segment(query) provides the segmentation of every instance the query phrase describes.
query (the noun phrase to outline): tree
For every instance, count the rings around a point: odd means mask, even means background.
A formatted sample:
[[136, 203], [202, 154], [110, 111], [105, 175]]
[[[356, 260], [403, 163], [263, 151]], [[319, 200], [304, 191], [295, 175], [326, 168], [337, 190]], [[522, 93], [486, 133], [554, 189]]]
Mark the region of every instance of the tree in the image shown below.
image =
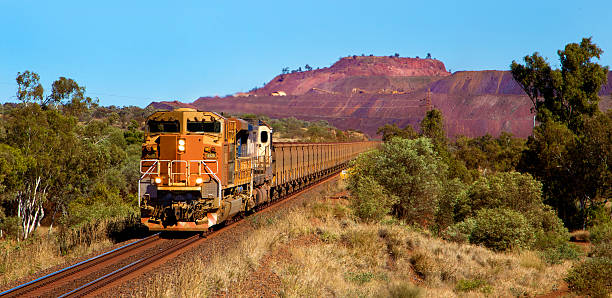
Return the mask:
[[398, 58], [400, 55], [399, 53], [396, 53], [395, 52], [394, 57]]
[[426, 59], [432, 59], [432, 57], [430, 53], [427, 53], [425, 60]]
[[558, 50], [561, 69], [552, 69], [548, 62], [536, 52], [532, 55], [524, 57], [525, 65], [518, 64], [515, 60], [511, 65], [511, 72], [514, 78], [531, 99], [537, 121], [544, 122], [550, 120], [559, 121], [567, 125], [572, 131], [576, 132], [580, 129], [583, 115], [591, 116], [595, 114], [598, 109], [599, 98], [598, 93], [601, 87], [607, 80], [608, 67], [603, 67], [591, 60], [595, 58], [599, 59], [603, 51], [593, 43], [590, 38], [583, 38], [580, 44], [572, 43], [566, 45], [564, 50]]
[[312, 67], [307, 64], [305, 66], [305, 70], [307, 71], [311, 71], [312, 69]]
[[447, 145], [448, 141], [446, 137], [446, 133], [444, 127], [444, 119], [442, 113], [437, 108], [432, 110], [428, 111], [426, 115], [422, 120], [420, 124], [421, 128], [421, 135], [430, 138], [433, 142], [437, 149], [441, 150], [442, 149], [446, 150]]
[[39, 75], [33, 72], [27, 70], [22, 73], [18, 73], [16, 80], [18, 87], [17, 96], [18, 100], [22, 101], [26, 105], [32, 101], [43, 101], [43, 96], [44, 90], [42, 86], [39, 81], [40, 79]]
[[386, 124], [383, 126], [378, 128], [377, 134], [382, 134], [382, 141], [386, 142], [390, 141], [392, 138], [397, 137], [409, 139], [415, 139], [418, 135], [414, 130], [410, 124], [406, 125], [402, 130], [395, 124]]
[[427, 226], [434, 224], [434, 217], [440, 196], [443, 192], [443, 180], [446, 176], [447, 167], [435, 152], [431, 143], [427, 138], [409, 139], [394, 138], [380, 146], [380, 150], [359, 156], [354, 165], [353, 170], [349, 176], [349, 187], [352, 193], [358, 197], [364, 194], [374, 194], [372, 190], [361, 190], [360, 186], [366, 186], [373, 187], [377, 184], [383, 187], [382, 194], [387, 202], [392, 201], [397, 203], [393, 205], [392, 214], [411, 223], [417, 223]]
[[512, 61], [511, 70], [514, 78], [531, 99], [536, 118], [541, 124], [534, 128], [533, 136], [529, 137], [526, 149], [519, 164], [519, 169], [531, 173], [539, 180], [543, 182], [546, 202], [554, 207], [567, 226], [578, 228], [587, 224], [587, 209], [595, 205], [598, 197], [604, 197], [608, 190], [610, 173], [609, 142], [612, 129], [609, 117], [602, 115], [598, 108], [598, 93], [602, 85], [607, 79], [608, 67], [603, 67], [591, 60], [600, 58], [603, 51], [591, 42], [591, 38], [583, 38], [580, 44], [572, 43], [565, 46], [564, 50], [558, 50], [561, 69], [552, 69], [546, 60], [537, 53], [525, 57], [525, 66]]
[[288, 74], [289, 72], [289, 67], [286, 67], [282, 68], [282, 74]]

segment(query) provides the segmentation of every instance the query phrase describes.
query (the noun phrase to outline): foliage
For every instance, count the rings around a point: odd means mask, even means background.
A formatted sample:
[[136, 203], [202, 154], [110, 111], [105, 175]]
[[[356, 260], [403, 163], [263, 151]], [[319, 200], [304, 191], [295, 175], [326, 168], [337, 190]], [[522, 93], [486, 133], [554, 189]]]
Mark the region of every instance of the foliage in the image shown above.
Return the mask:
[[469, 243], [471, 234], [474, 229], [475, 229], [476, 225], [474, 218], [470, 217], [463, 221], [450, 226], [444, 230], [442, 237], [447, 240], [459, 243]]
[[511, 133], [502, 132], [498, 138], [494, 138], [488, 134], [484, 136], [474, 138], [460, 137], [450, 146], [455, 158], [464, 162], [466, 167], [471, 170], [493, 171], [497, 172], [504, 171], [511, 171], [516, 169], [522, 152], [525, 148], [525, 140], [513, 137]]
[[481, 244], [495, 251], [501, 251], [519, 248], [528, 248], [531, 246], [534, 236], [533, 230], [528, 223], [526, 218], [519, 212], [505, 208], [497, 208], [493, 209], [485, 209], [479, 210], [474, 218], [475, 225], [470, 236], [470, 242], [476, 244]]
[[[528, 174], [523, 174], [515, 172], [501, 172], [486, 176], [482, 176], [465, 190], [463, 195], [455, 196], [458, 198], [454, 205], [454, 218], [457, 223], [444, 230], [443, 235], [445, 239], [460, 242], [468, 241], [473, 243], [494, 242], [504, 242], [499, 238], [509, 231], [505, 230], [490, 230], [491, 234], [484, 233], [480, 235], [473, 234], [481, 227], [488, 225], [492, 222], [498, 222], [511, 218], [519, 218], [515, 224], [523, 224], [521, 220], [525, 220], [529, 242], [519, 237], [519, 247], [534, 247], [541, 250], [550, 250], [554, 251], [565, 248], [560, 248], [569, 238], [569, 233], [554, 211], [542, 202], [541, 184]], [[484, 244], [488, 247], [496, 247], [502, 250], [512, 247], [503, 243], [499, 244]], [[490, 210], [497, 210], [499, 214], [492, 214]], [[489, 210], [481, 214], [482, 210]]]
[[565, 260], [577, 260], [581, 256], [581, 252], [579, 247], [572, 243], [563, 242], [553, 247], [552, 246], [541, 251], [541, 255], [544, 260], [549, 264], [561, 264]]
[[558, 121], [567, 125], [572, 131], [576, 132], [580, 129], [583, 115], [593, 116], [598, 110], [599, 92], [600, 88], [606, 81], [608, 67], [603, 67], [591, 60], [595, 58], [599, 59], [603, 51], [596, 45], [592, 43], [591, 38], [583, 38], [580, 44], [572, 43], [566, 45], [564, 50], [558, 50], [561, 69], [552, 69], [547, 61], [536, 52], [531, 56], [524, 57], [525, 65], [518, 64], [515, 60], [511, 65], [512, 75], [531, 99], [538, 121], [542, 122], [553, 121]]
[[455, 179], [443, 181], [443, 187], [444, 191], [441, 195], [435, 217], [436, 227], [438, 234], [455, 223], [455, 208], [459, 202], [464, 201], [467, 194], [467, 186], [458, 179]]
[[364, 190], [360, 190], [358, 186], [363, 185], [373, 186], [362, 183], [360, 179], [369, 179], [375, 181], [383, 188], [383, 193], [391, 197], [397, 197], [397, 202], [393, 207], [392, 214], [411, 223], [418, 223], [429, 226], [433, 222], [439, 198], [443, 190], [441, 181], [447, 168], [438, 156], [429, 140], [425, 138], [420, 138], [413, 140], [395, 138], [381, 146], [380, 150], [360, 156], [354, 164], [354, 168], [349, 178], [350, 189], [353, 194], [368, 193]]
[[540, 125], [534, 128], [534, 133], [527, 143], [528, 149], [523, 153], [518, 169], [531, 173], [544, 184], [544, 192], [547, 203], [554, 207], [568, 227], [583, 229], [587, 226], [589, 209], [597, 206], [602, 198], [609, 197], [612, 160], [609, 156], [612, 149], [612, 120], [612, 114], [609, 110], [606, 114], [600, 112], [598, 106], [599, 99], [598, 92], [607, 79], [608, 67], [603, 67], [592, 61], [604, 52], [588, 38], [584, 38], [580, 44], [573, 43], [566, 45], [565, 49], [558, 51], [561, 69], [553, 69], [538, 53], [525, 57], [525, 66], [514, 62], [511, 66], [513, 76], [529, 96]]
[[610, 278], [612, 275], [612, 259], [604, 258], [590, 258], [585, 261], [580, 263], [572, 268], [565, 279], [570, 289], [582, 295], [588, 295], [594, 297], [607, 297], [612, 291], [612, 279]]
[[395, 124], [386, 124], [383, 126], [378, 128], [377, 134], [382, 134], [382, 139], [385, 143], [390, 140], [394, 137], [397, 137], [409, 139], [415, 139], [418, 135], [414, 130], [411, 125], [406, 125], [402, 130]]
[[[37, 74], [27, 71], [19, 74], [17, 80], [23, 104], [5, 106], [0, 123], [3, 130], [0, 136], [0, 185], [0, 204], [10, 218], [19, 217], [21, 221], [22, 238], [28, 237], [36, 228], [43, 217], [51, 215], [49, 222], [53, 225], [60, 217], [62, 222], [69, 225], [77, 224], [105, 216], [124, 216], [132, 213], [134, 204], [129, 195], [136, 192], [135, 184], [138, 174], [138, 161], [140, 154], [141, 122], [130, 122], [127, 132], [111, 124], [122, 125], [120, 114], [126, 114], [114, 108], [100, 108], [95, 105], [95, 101], [85, 95], [85, 88], [78, 85], [74, 80], [62, 77], [53, 82], [50, 94], [46, 98], [38, 82], [39, 78]], [[109, 113], [116, 116], [109, 120], [95, 120], [93, 116], [105, 116]], [[128, 108], [130, 115], [147, 113], [142, 109]], [[107, 210], [106, 213], [94, 211]]]
[[41, 101], [42, 103], [43, 97], [44, 89], [39, 82], [40, 78], [38, 74], [26, 70], [22, 73], [18, 73], [16, 80], [18, 87], [17, 95], [17, 99], [26, 104], [32, 101]]
[[457, 282], [457, 283], [455, 287], [455, 291], [460, 292], [466, 292], [475, 291], [477, 290], [483, 293], [490, 293], [492, 290], [491, 286], [484, 280], [480, 279], [462, 279]]
[[593, 247], [589, 254], [590, 257], [605, 258], [612, 260], [612, 238], [609, 238], [608, 241], [598, 243], [595, 245]]
[[382, 186], [375, 180], [370, 177], [363, 177], [365, 178], [350, 179], [349, 181], [348, 189], [352, 192], [351, 201], [351, 206], [356, 216], [365, 221], [378, 221], [391, 212], [393, 205], [397, 202], [398, 198], [392, 195], [389, 195], [385, 193]]
[[444, 120], [441, 111], [437, 109], [432, 109], [426, 113], [426, 116], [422, 120], [420, 124], [422, 136], [430, 138], [438, 152], [445, 151], [447, 150], [448, 141], [446, 137], [446, 133], [444, 127]]
[[486, 208], [508, 208], [523, 213], [539, 208], [543, 208], [541, 193], [541, 184], [530, 175], [516, 172], [500, 172], [490, 175], [482, 176], [469, 187], [466, 194], [457, 204], [455, 208], [455, 218], [457, 222], [461, 221], [468, 217], [474, 216], [478, 210]]
[[589, 229], [590, 235], [590, 241], [595, 244], [612, 241], [612, 221], [600, 224], [594, 226]]
[[4, 235], [2, 236], [13, 237], [16, 239], [19, 239], [23, 233], [21, 223], [22, 220], [18, 217], [6, 217], [2, 216], [0, 216], [0, 230]]

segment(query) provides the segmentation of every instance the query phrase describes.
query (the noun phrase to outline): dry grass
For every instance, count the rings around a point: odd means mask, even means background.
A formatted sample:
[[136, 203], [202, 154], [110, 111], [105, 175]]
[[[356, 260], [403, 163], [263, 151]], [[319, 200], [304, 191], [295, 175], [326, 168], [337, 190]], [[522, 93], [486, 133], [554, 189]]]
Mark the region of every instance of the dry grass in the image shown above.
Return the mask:
[[[145, 294], [150, 297], [200, 297], [213, 295], [248, 296], [250, 284], [246, 282], [250, 276], [260, 271], [264, 258], [266, 266], [280, 281], [280, 285], [274, 285], [281, 296], [297, 297], [310, 296], [322, 296], [415, 297], [420, 296], [443, 297], [470, 296], [531, 296], [547, 293], [558, 287], [571, 264], [567, 262], [557, 265], [546, 265], [537, 253], [529, 251], [518, 251], [507, 253], [496, 253], [482, 247], [448, 242], [431, 236], [425, 232], [388, 219], [385, 223], [366, 224], [355, 221], [345, 211], [343, 200], [319, 199], [272, 219], [253, 220], [256, 230], [234, 248], [206, 263], [197, 260], [181, 269], [177, 275], [167, 275], [156, 279], [155, 286]], [[269, 287], [273, 285], [263, 284], [259, 287]]]
[[589, 242], [590, 240], [590, 234], [588, 230], [577, 230], [575, 231], [570, 233], [571, 240], [574, 241], [585, 242]]
[[27, 240], [18, 242], [12, 239], [0, 240], [0, 284], [5, 285], [13, 281], [26, 277], [35, 273], [73, 260], [108, 248], [113, 245], [113, 241], [108, 237], [108, 231], [123, 220], [108, 220], [85, 226], [78, 230], [72, 230], [61, 233], [55, 228], [51, 234], [47, 228], [41, 227]]

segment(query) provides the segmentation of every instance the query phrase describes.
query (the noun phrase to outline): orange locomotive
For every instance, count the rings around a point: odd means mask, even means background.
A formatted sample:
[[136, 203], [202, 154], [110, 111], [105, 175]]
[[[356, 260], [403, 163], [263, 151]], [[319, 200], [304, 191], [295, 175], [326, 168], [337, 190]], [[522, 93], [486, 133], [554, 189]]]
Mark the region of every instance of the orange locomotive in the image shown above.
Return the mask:
[[205, 231], [239, 213], [247, 211], [299, 189], [341, 169], [358, 154], [376, 146], [376, 142], [330, 143], [272, 143], [272, 128], [262, 121], [227, 118], [213, 112], [204, 112], [186, 108], [155, 113], [147, 118], [145, 140], [142, 146], [142, 158], [140, 162], [139, 201], [142, 223], [151, 230], [162, 231]]

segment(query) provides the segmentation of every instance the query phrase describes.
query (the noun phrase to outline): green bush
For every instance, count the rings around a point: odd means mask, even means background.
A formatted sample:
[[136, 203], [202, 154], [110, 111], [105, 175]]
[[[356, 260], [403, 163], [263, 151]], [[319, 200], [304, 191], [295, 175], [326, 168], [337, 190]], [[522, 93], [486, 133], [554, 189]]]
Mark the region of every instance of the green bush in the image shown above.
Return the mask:
[[477, 290], [483, 293], [491, 293], [492, 289], [490, 285], [485, 281], [481, 279], [473, 279], [465, 280], [467, 279], [463, 279], [458, 281], [455, 287], [455, 291], [460, 292], [468, 292]]
[[541, 205], [543, 207], [531, 210], [525, 214], [525, 216], [531, 226], [536, 232], [535, 248], [543, 250], [544, 249], [555, 248], [566, 243], [570, 237], [568, 230], [564, 225], [561, 219], [557, 216], [555, 211], [550, 207], [546, 205]]
[[498, 208], [494, 209], [481, 209], [474, 218], [475, 226], [470, 236], [470, 242], [476, 244], [481, 244], [495, 251], [503, 251], [516, 248], [528, 248], [532, 245], [534, 234], [532, 229], [523, 215], [516, 211], [504, 208]]
[[569, 289], [582, 295], [587, 295], [595, 297], [607, 297], [612, 291], [612, 260], [605, 258], [591, 258], [574, 266], [569, 272], [565, 280], [568, 284]]
[[476, 221], [472, 218], [468, 218], [468, 219], [449, 227], [444, 231], [443, 236], [444, 239], [447, 240], [460, 243], [466, 243], [470, 241], [470, 237], [476, 225]]
[[2, 230], [6, 237], [12, 237], [17, 238], [22, 236], [22, 233], [21, 218], [17, 217], [3, 217], [0, 221], [0, 230]]
[[355, 183], [351, 188], [352, 194], [350, 203], [355, 215], [362, 220], [367, 221], [378, 221], [391, 212], [393, 204], [398, 200], [395, 197], [385, 194], [382, 187], [374, 180], [368, 177], [365, 177], [355, 182]]
[[580, 256], [582, 254], [580, 248], [575, 245], [570, 243], [565, 242], [552, 247], [547, 248], [541, 251], [541, 256], [547, 263], [552, 264], [559, 264], [566, 260], [577, 260]]
[[[354, 164], [353, 170], [348, 180], [348, 186], [352, 193], [358, 196], [361, 186], [368, 186], [368, 190], [362, 192], [367, 193], [375, 193], [380, 192], [377, 187], [392, 200], [396, 197], [397, 201], [392, 208], [393, 215], [410, 223], [418, 223], [425, 226], [433, 224], [439, 197], [444, 192], [442, 183], [446, 176], [447, 167], [435, 151], [431, 141], [425, 137], [412, 140], [398, 138], [394, 138], [381, 146], [379, 150], [360, 155]], [[361, 182], [362, 178], [377, 182]]]
[[612, 222], [605, 222], [607, 223], [602, 223], [592, 227], [589, 229], [590, 235], [590, 239], [592, 243], [596, 244], [609, 241], [612, 241]]
[[589, 254], [589, 256], [594, 257], [606, 258], [612, 260], [612, 241], [608, 241], [606, 242], [602, 242], [595, 245], [593, 247]]
[[514, 210], [523, 213], [544, 208], [542, 201], [542, 184], [528, 174], [523, 174], [516, 172], [502, 172], [484, 176], [482, 176], [469, 187], [466, 197], [459, 201], [456, 207], [456, 221], [461, 221], [468, 217], [473, 216], [481, 209], [506, 208]]

